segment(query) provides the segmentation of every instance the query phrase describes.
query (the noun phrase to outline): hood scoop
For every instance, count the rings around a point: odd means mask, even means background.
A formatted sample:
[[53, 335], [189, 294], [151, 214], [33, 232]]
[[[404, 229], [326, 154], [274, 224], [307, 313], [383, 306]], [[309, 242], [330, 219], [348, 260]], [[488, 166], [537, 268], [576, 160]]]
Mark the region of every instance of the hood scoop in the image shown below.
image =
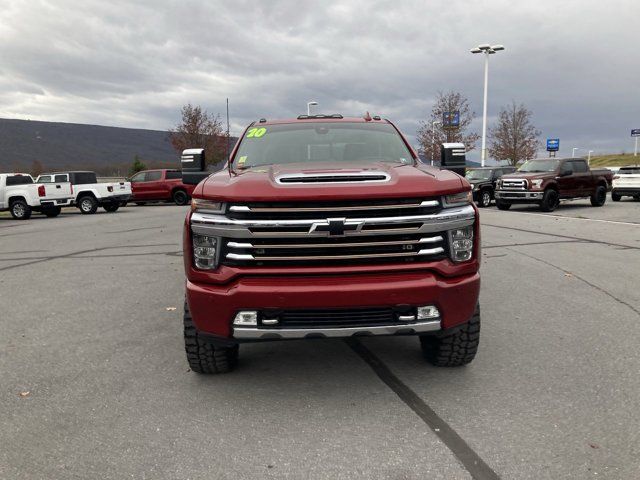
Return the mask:
[[390, 175], [382, 171], [368, 171], [364, 172], [356, 172], [346, 173], [342, 172], [330, 173], [292, 173], [279, 175], [276, 179], [277, 184], [323, 184], [346, 183], [365, 183], [386, 182], [390, 180]]

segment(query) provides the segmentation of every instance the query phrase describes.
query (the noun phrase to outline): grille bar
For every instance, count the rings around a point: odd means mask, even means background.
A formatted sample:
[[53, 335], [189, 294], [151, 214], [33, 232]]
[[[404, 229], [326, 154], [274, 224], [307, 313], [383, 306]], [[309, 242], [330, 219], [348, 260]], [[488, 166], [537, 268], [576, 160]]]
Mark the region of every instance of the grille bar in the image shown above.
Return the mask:
[[302, 249], [317, 248], [329, 248], [383, 246], [411, 245], [420, 244], [435, 243], [443, 241], [443, 236], [436, 236], [434, 237], [425, 237], [415, 240], [401, 240], [376, 242], [378, 241], [366, 242], [334, 243], [335, 244], [321, 243], [274, 244], [265, 244], [255, 245], [250, 243], [228, 242], [227, 245], [229, 248], [268, 249], [281, 249], [298, 248]]
[[401, 203], [370, 205], [351, 205], [302, 207], [263, 207], [240, 205], [233, 205], [229, 207], [230, 212], [261, 213], [286, 213], [309, 212], [353, 211], [385, 210], [398, 209], [407, 209], [429, 207], [439, 207], [439, 200], [427, 200], [415, 203]]
[[417, 255], [422, 256], [442, 254], [445, 250], [441, 247], [437, 247], [430, 249], [422, 249], [417, 252], [404, 252], [384, 253], [362, 254], [328, 255], [316, 255], [308, 256], [304, 255], [278, 256], [256, 256], [249, 254], [240, 254], [230, 253], [226, 254], [226, 258], [233, 260], [247, 260], [270, 261], [281, 261], [320, 260], [338, 260], [378, 258], [403, 257], [413, 257]]

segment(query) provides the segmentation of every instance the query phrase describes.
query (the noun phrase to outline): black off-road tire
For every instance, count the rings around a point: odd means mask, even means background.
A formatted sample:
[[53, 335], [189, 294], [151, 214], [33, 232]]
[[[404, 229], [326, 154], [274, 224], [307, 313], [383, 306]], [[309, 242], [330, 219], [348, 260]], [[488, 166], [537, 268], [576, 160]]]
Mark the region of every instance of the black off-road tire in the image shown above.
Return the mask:
[[479, 192], [478, 203], [477, 202], [478, 207], [485, 208], [489, 207], [491, 203], [491, 190], [489, 189], [484, 189]]
[[501, 210], [505, 211], [510, 209], [512, 205], [511, 203], [505, 202], [500, 200], [496, 200], [496, 205], [499, 210]]
[[184, 337], [186, 354], [189, 365], [192, 371], [202, 374], [209, 374], [226, 373], [231, 371], [236, 367], [238, 358], [239, 349], [238, 345], [231, 346], [227, 347], [214, 345], [198, 338], [187, 303], [185, 301], [184, 312]]
[[135, 204], [139, 206], [143, 206], [146, 205], [146, 202], [135, 202]]
[[607, 188], [601, 185], [596, 187], [595, 191], [592, 194], [590, 198], [591, 205], [595, 207], [601, 207], [606, 204], [607, 192]]
[[640, 201], [640, 195], [634, 195], [633, 197], [634, 201]]
[[98, 202], [93, 196], [89, 195], [84, 195], [77, 200], [77, 205], [79, 209], [82, 214], [93, 214], [97, 212], [98, 206]]
[[116, 204], [110, 203], [112, 204], [104, 204], [103, 207], [106, 212], [112, 213], [117, 211], [120, 207], [120, 205], [116, 203]]
[[557, 191], [551, 188], [545, 191], [543, 197], [541, 204], [540, 202], [540, 207], [541, 211], [546, 212], [551, 212], [557, 209], [559, 205], [560, 201], [559, 195]]
[[43, 211], [41, 212], [46, 216], [50, 218], [53, 218], [58, 216], [61, 212], [61, 207], [52, 207], [41, 210]]
[[466, 365], [474, 359], [478, 350], [480, 334], [480, 308], [478, 304], [472, 317], [467, 324], [451, 333], [439, 335], [420, 335], [420, 342], [423, 354], [426, 360], [435, 366], [446, 367], [453, 367]]
[[11, 214], [14, 219], [19, 220], [27, 220], [31, 217], [32, 211], [31, 207], [22, 199], [18, 199], [11, 202], [10, 209]]
[[612, 197], [612, 201], [616, 202], [620, 201], [622, 197], [618, 193], [612, 192], [611, 197]]
[[172, 194], [172, 199], [175, 204], [181, 206], [186, 205], [189, 201], [189, 197], [186, 191], [181, 189], [176, 189]]

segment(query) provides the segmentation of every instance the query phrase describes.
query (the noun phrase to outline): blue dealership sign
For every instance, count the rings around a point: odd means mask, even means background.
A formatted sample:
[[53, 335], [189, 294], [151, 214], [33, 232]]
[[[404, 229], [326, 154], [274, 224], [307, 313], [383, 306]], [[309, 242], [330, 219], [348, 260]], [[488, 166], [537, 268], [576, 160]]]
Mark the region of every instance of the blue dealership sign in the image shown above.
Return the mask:
[[554, 152], [559, 150], [559, 139], [555, 138], [557, 139], [547, 139], [547, 143], [546, 144], [547, 148], [546, 149], [551, 152], [552, 151]]
[[443, 112], [443, 128], [454, 128], [459, 127], [460, 123], [460, 111], [453, 111], [449, 112]]
[[640, 136], [640, 129], [632, 129], [631, 131], [631, 135], [632, 137], [636, 137]]

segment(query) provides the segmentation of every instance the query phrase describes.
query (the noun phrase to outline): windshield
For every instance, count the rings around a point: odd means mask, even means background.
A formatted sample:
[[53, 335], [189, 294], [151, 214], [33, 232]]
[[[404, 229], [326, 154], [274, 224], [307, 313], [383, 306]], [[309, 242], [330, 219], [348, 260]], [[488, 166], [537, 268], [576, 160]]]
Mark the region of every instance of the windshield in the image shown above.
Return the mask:
[[467, 179], [472, 180], [490, 180], [491, 178], [491, 170], [481, 170], [477, 169], [479, 170], [467, 170], [466, 175], [465, 175]]
[[552, 159], [543, 159], [541, 160], [527, 160], [523, 165], [518, 168], [517, 172], [551, 172], [556, 171], [560, 160]]
[[256, 126], [250, 128], [242, 139], [238, 150], [234, 158], [234, 167], [240, 169], [263, 165], [305, 162], [315, 163], [322, 162], [379, 161], [412, 164], [414, 160], [399, 134], [392, 125], [385, 123], [358, 123], [314, 122], [303, 123]]

